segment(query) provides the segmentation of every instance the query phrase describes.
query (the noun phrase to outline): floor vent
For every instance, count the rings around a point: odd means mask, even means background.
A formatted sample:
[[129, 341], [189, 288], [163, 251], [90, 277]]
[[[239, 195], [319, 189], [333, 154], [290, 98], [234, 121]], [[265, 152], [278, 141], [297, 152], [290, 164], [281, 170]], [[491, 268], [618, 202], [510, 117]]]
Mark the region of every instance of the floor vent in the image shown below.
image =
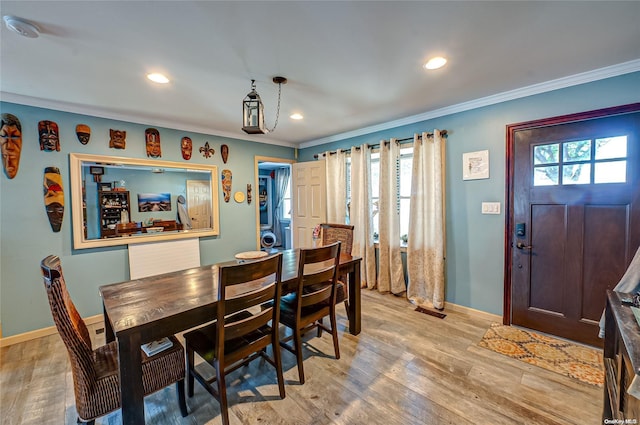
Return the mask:
[[429, 310], [422, 307], [418, 307], [414, 310], [425, 314], [426, 314], [442, 319], [446, 317], [446, 314], [441, 313], [437, 311]]

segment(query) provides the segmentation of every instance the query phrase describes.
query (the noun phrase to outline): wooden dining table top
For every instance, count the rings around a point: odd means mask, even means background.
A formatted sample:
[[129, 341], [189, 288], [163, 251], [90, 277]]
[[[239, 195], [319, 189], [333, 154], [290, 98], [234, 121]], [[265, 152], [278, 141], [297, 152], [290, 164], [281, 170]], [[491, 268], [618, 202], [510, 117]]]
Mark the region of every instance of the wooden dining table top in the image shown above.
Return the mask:
[[[185, 312], [195, 316], [194, 321], [208, 321], [215, 317], [216, 306], [218, 299], [217, 279], [219, 266], [238, 264], [239, 259], [210, 265], [101, 286], [99, 289], [114, 335], [121, 335], [131, 332], [141, 333], [143, 342], [160, 337], [162, 332], [174, 332], [180, 326], [171, 326], [172, 317], [186, 317]], [[282, 281], [284, 294], [295, 289], [298, 268], [299, 250], [287, 250], [282, 252], [283, 258]], [[352, 267], [354, 262], [358, 262], [361, 258], [341, 253], [339, 268]], [[167, 323], [168, 328], [164, 329], [158, 323]]]

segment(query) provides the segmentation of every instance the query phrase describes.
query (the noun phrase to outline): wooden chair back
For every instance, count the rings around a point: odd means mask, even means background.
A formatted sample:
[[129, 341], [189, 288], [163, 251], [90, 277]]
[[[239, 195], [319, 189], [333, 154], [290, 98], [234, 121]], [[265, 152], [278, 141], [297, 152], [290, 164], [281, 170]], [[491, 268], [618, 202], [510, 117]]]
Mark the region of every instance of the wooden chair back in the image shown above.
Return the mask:
[[352, 225], [329, 223], [321, 223], [322, 237], [322, 245], [329, 245], [339, 241], [342, 243], [341, 248], [341, 252], [351, 255], [353, 242], [353, 236], [354, 226]]
[[[260, 356], [276, 368], [280, 397], [285, 398], [284, 380], [279, 345], [278, 325], [280, 310], [282, 263], [282, 253], [264, 259], [219, 266], [217, 277], [218, 285], [217, 320], [209, 325], [187, 332], [184, 336], [186, 342], [188, 393], [190, 397], [194, 395], [194, 380], [196, 379], [219, 401], [223, 425], [229, 425], [228, 402], [226, 392], [226, 375]], [[204, 377], [195, 367], [195, 352], [215, 369], [215, 377]], [[266, 349], [270, 344], [273, 348], [273, 358], [269, 357]]]
[[[279, 316], [279, 302], [282, 290], [282, 254], [279, 253], [263, 260], [253, 261], [219, 267], [218, 278], [217, 337], [218, 359], [224, 359], [224, 363], [229, 364], [244, 357], [251, 352], [251, 346], [239, 353], [232, 358], [224, 357], [225, 341], [236, 339], [252, 333], [266, 325], [271, 321], [278, 324]], [[230, 316], [251, 309], [253, 314], [244, 320], [234, 321], [224, 320]], [[260, 306], [271, 301], [273, 305], [258, 312]]]
[[[338, 269], [341, 246], [341, 242], [337, 241], [329, 245], [317, 248], [305, 249], [300, 249], [299, 269], [298, 267], [297, 311], [299, 318], [301, 314], [302, 308], [323, 303], [331, 302], [335, 305], [336, 291], [336, 274]], [[326, 312], [325, 316], [329, 311], [327, 306]]]

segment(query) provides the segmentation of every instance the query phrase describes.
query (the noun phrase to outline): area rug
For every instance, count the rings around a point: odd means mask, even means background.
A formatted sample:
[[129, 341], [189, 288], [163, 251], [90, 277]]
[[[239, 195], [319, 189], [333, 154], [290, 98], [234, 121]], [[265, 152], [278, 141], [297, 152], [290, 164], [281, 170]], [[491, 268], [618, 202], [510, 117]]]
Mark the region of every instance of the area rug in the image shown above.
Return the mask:
[[487, 331], [478, 345], [493, 351], [560, 374], [571, 377], [592, 385], [603, 386], [604, 380], [604, 373], [602, 353], [599, 349], [582, 346], [529, 331], [494, 323]]

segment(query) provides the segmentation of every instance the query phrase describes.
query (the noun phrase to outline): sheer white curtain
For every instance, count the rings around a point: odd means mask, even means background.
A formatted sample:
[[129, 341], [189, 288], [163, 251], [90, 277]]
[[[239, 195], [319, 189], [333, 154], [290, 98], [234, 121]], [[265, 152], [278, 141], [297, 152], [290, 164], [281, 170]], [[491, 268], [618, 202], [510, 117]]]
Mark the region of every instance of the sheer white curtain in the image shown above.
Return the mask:
[[445, 242], [444, 203], [444, 169], [443, 160], [444, 143], [439, 131], [434, 129], [433, 138], [427, 138], [427, 133], [423, 133], [421, 141], [417, 133], [414, 137], [411, 198], [407, 255], [408, 276], [409, 280], [407, 291], [407, 296], [412, 302], [441, 309], [444, 307], [445, 270], [444, 266]]
[[379, 184], [380, 188], [379, 201], [379, 255], [378, 288], [379, 292], [391, 292], [396, 295], [406, 291], [400, 247], [399, 174], [400, 148], [395, 138], [388, 143], [380, 142], [380, 165]]
[[327, 222], [344, 224], [346, 220], [346, 153], [339, 149], [333, 154], [325, 152], [327, 194]]
[[351, 148], [351, 195], [350, 224], [354, 225], [354, 237], [352, 249], [352, 255], [362, 257], [361, 276], [362, 285], [373, 289], [376, 284], [376, 275], [375, 252], [372, 233], [371, 178], [370, 172], [371, 166], [371, 153], [368, 145], [364, 144], [360, 149]]

